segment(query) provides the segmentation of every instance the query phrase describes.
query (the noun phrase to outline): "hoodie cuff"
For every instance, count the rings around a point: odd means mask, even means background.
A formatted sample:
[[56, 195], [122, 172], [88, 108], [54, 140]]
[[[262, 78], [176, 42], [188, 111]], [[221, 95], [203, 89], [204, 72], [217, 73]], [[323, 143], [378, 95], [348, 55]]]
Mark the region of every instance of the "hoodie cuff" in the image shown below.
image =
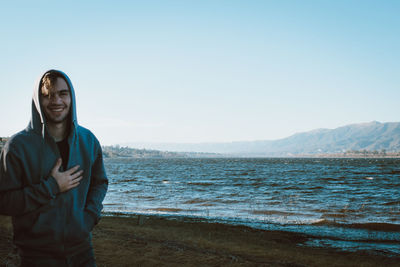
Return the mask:
[[60, 191], [58, 184], [54, 177], [50, 176], [46, 181], [47, 187], [49, 194], [52, 199], [56, 198], [57, 195]]

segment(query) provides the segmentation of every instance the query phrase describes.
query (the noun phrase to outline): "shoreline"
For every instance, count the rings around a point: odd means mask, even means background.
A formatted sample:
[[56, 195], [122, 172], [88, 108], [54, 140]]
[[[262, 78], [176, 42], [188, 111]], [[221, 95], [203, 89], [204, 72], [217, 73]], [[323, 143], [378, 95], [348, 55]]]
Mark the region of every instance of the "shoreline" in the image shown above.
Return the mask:
[[398, 153], [387, 153], [386, 155], [382, 155], [366, 154], [367, 155], [361, 154], [341, 153], [334, 153], [330, 154], [313, 154], [315, 155], [307, 154], [300, 154], [292, 156], [294, 158], [314, 158], [318, 159], [322, 158], [343, 159], [396, 159], [400, 158], [400, 154]]
[[[387, 256], [375, 253], [371, 250], [348, 252], [324, 246], [320, 247], [303, 245], [310, 239], [309, 235], [294, 232], [261, 230], [245, 226], [224, 224], [215, 222], [206, 222], [187, 217], [177, 218], [170, 218], [154, 215], [132, 215], [127, 216], [115, 215], [105, 215], [93, 231], [93, 244], [98, 266], [383, 266], [398, 266], [400, 256]], [[0, 265], [17, 266], [18, 257], [12, 250], [12, 237], [10, 217], [0, 216]]]

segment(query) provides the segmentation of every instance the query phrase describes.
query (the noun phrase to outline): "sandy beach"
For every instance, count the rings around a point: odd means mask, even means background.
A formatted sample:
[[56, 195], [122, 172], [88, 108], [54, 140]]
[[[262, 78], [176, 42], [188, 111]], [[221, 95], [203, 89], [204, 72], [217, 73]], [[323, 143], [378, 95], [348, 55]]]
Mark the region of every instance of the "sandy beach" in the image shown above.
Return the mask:
[[[169, 219], [158, 216], [133, 215], [129, 217], [115, 216], [104, 216], [93, 232], [93, 243], [98, 266], [399, 266], [400, 257], [387, 257], [369, 252], [344, 252], [329, 248], [322, 248], [306, 247], [301, 245], [308, 239], [307, 235], [280, 231], [268, 231], [253, 229], [248, 227], [204, 222], [191, 218]], [[9, 217], [0, 216], [0, 266], [18, 266], [19, 259], [12, 247], [12, 229]]]

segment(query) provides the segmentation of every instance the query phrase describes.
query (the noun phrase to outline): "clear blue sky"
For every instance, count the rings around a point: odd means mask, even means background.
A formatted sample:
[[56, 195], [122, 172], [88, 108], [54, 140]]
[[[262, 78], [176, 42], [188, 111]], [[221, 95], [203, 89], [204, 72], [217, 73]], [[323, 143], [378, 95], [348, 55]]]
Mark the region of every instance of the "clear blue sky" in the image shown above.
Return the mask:
[[76, 89], [79, 123], [93, 131], [104, 145], [126, 142], [189, 142], [267, 140], [282, 138], [298, 132], [321, 128], [334, 128], [348, 124], [373, 121], [400, 121], [400, 1], [335, 1], [184, 1], [166, 1], [2, 1], [0, 21], [0, 85], [1, 99], [0, 136], [9, 136], [25, 127], [30, 119], [32, 88], [38, 75], [50, 68], [61, 69], [69, 75]]

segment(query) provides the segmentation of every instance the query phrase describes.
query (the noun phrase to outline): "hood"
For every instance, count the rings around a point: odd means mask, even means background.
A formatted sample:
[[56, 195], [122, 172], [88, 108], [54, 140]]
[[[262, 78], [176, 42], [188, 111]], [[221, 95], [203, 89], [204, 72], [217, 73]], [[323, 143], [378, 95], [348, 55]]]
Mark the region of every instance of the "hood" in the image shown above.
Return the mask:
[[71, 101], [71, 124], [70, 130], [71, 128], [71, 133], [75, 133], [78, 125], [77, 122], [76, 108], [76, 104], [74, 88], [68, 76], [64, 72], [57, 70], [48, 70], [39, 76], [35, 84], [33, 93], [32, 102], [32, 114], [30, 123], [28, 127], [36, 132], [41, 133], [44, 138], [45, 134], [45, 121], [46, 119], [41, 109], [39, 97], [40, 93], [41, 81], [43, 77], [47, 72], [54, 71], [62, 75], [65, 79], [70, 89]]

